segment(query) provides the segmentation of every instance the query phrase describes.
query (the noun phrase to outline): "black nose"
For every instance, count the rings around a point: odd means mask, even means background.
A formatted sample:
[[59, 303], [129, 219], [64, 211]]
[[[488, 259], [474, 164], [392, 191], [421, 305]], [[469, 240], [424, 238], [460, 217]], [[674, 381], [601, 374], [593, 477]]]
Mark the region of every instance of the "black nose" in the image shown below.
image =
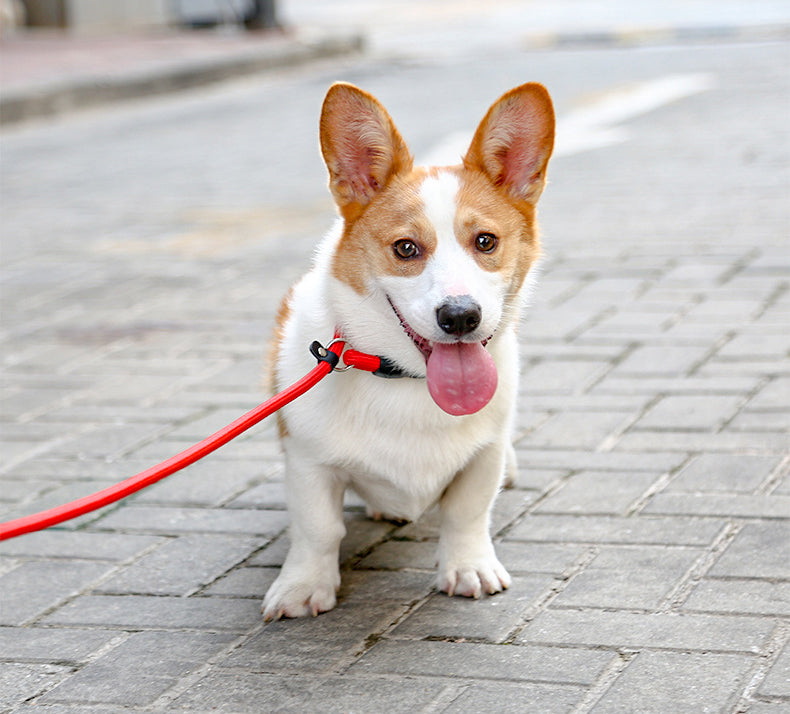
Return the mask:
[[437, 322], [445, 333], [456, 336], [460, 336], [471, 332], [477, 328], [481, 321], [482, 314], [481, 309], [477, 302], [469, 295], [453, 296], [445, 299], [436, 311]]

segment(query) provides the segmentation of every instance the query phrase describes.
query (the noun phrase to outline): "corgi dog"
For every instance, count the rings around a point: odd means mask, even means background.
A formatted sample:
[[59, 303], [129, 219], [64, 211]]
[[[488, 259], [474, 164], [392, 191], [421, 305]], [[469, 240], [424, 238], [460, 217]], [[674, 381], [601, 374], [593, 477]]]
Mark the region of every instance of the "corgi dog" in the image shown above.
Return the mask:
[[491, 504], [506, 477], [515, 474], [515, 453], [510, 440], [516, 406], [519, 363], [516, 331], [527, 275], [540, 254], [535, 205], [545, 185], [547, 164], [553, 148], [555, 119], [551, 100], [544, 86], [530, 82], [505, 93], [485, 114], [459, 166], [418, 168], [386, 109], [373, 96], [350, 84], [337, 82], [327, 92], [320, 120], [320, 145], [329, 174], [329, 185], [341, 217], [319, 245], [312, 269], [290, 290], [280, 308], [273, 350], [273, 384], [278, 390], [300, 378], [314, 364], [307, 348], [313, 340], [339, 335], [349, 348], [383, 357], [397, 378], [387, 379], [356, 369], [329, 377], [278, 413], [286, 464], [286, 491], [290, 520], [290, 548], [279, 575], [264, 597], [263, 614], [266, 621], [317, 614], [334, 608], [340, 583], [339, 546], [344, 534], [343, 497], [350, 488], [366, 502], [370, 516], [412, 521], [437, 503], [440, 511], [437, 589], [450, 594], [476, 598], [506, 589], [512, 580], [496, 556], [489, 529]]

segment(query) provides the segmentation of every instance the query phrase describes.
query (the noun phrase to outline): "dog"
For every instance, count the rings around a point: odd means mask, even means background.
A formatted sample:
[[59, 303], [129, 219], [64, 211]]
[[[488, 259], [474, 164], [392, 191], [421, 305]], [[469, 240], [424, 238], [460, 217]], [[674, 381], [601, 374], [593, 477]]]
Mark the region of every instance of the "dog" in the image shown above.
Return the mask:
[[325, 380], [278, 413], [280, 436], [285, 454], [287, 503], [290, 516], [290, 549], [279, 574], [262, 601], [265, 621], [319, 614], [334, 608], [340, 583], [339, 546], [345, 532], [342, 509], [345, 489], [353, 489], [366, 503], [371, 517], [414, 521], [430, 507], [439, 504], [438, 589], [448, 594], [475, 598], [507, 589], [512, 579], [497, 558], [489, 531], [491, 506], [504, 480], [516, 472], [515, 453], [511, 442], [519, 371], [517, 325], [529, 274], [540, 253], [535, 207], [545, 185], [547, 165], [553, 148], [555, 119], [550, 95], [542, 85], [529, 82], [506, 93], [485, 113], [459, 166], [418, 168], [386, 109], [370, 94], [348, 83], [334, 83], [327, 92], [320, 119], [320, 144], [339, 218], [317, 249], [312, 269], [293, 286], [280, 307], [273, 346], [273, 377], [276, 390], [298, 380], [312, 364], [307, 345], [335, 334], [356, 350], [384, 357], [396, 378], [387, 379], [355, 369]]

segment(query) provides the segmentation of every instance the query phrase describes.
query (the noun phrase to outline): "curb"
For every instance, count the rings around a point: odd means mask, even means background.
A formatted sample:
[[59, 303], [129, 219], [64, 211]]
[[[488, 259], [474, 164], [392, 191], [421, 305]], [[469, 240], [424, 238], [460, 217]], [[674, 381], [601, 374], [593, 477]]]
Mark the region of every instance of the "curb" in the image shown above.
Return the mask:
[[358, 34], [343, 36], [331, 36], [308, 40], [295, 40], [263, 46], [253, 51], [230, 57], [186, 61], [147, 71], [131, 72], [115, 77], [91, 77], [15, 90], [4, 91], [0, 97], [0, 125], [9, 125], [30, 119], [54, 116], [102, 104], [164, 94], [198, 87], [257, 73], [298, 66], [313, 61], [356, 54], [364, 50], [364, 39]]

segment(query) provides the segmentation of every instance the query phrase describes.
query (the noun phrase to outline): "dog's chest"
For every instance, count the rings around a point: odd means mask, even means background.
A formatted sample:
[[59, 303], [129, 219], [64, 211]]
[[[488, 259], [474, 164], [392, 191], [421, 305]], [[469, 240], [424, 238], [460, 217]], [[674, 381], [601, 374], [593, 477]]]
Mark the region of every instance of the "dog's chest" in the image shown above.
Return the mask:
[[343, 386], [342, 395], [338, 393], [338, 423], [344, 424], [342, 430], [324, 441], [328, 458], [343, 468], [351, 486], [376, 510], [390, 515], [414, 519], [436, 502], [455, 474], [464, 468], [482, 444], [496, 438], [487, 418], [480, 416], [460, 419], [441, 413], [428, 396], [423, 380], [405, 380], [394, 383], [364, 374], [354, 374]]

